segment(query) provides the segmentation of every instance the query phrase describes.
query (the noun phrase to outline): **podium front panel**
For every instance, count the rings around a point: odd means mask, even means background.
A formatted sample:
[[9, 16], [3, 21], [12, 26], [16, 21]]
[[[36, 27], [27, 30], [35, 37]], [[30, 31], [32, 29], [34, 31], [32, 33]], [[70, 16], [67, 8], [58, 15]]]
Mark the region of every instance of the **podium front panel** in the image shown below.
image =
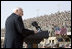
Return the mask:
[[25, 38], [24, 37], [24, 42], [29, 43], [37, 43], [37, 44], [41, 42], [44, 38], [48, 38], [49, 36], [49, 35], [48, 31], [43, 31], [39, 32], [36, 34], [28, 36]]

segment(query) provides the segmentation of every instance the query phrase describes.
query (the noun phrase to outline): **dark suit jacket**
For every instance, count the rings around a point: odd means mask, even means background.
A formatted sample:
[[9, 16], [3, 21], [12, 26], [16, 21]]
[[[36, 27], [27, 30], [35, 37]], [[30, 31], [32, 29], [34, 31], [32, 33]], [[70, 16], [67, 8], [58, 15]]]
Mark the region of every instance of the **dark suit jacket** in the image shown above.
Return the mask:
[[34, 34], [34, 31], [30, 30], [24, 28], [24, 26], [21, 16], [19, 16], [14, 13], [12, 13], [7, 19], [5, 24], [6, 34], [5, 32], [5, 37], [4, 48], [22, 48], [23, 43], [23, 39], [27, 36], [32, 35], [30, 34]]

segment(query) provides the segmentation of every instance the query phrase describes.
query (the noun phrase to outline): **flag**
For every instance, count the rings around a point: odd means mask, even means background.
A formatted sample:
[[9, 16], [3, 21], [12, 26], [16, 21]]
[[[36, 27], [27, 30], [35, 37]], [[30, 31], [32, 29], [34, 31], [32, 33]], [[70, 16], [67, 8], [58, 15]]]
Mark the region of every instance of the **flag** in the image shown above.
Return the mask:
[[62, 28], [60, 34], [67, 34], [67, 29], [66, 28]]

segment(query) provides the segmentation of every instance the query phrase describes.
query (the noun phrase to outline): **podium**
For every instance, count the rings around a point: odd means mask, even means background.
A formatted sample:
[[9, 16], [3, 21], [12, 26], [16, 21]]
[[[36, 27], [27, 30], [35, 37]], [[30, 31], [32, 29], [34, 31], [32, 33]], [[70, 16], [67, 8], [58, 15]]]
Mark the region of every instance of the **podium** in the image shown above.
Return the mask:
[[40, 43], [44, 38], [48, 38], [49, 36], [49, 35], [48, 31], [43, 31], [39, 32], [36, 34], [28, 36], [25, 38], [24, 37], [24, 42], [27, 44], [33, 44], [33, 48], [38, 48], [38, 43]]

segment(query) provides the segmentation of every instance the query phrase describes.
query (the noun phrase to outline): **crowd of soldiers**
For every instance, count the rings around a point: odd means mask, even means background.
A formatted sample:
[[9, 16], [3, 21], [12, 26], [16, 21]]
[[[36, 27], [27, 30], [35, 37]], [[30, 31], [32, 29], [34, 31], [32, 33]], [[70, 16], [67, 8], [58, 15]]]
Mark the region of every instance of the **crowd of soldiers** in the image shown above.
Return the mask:
[[71, 31], [71, 11], [67, 11], [61, 12], [58, 11], [57, 13], [48, 15], [41, 16], [34, 18], [36, 17], [32, 18], [29, 18], [31, 19], [24, 20], [24, 24], [26, 28], [30, 29], [34, 29], [32, 25], [31, 24], [32, 21], [37, 21], [42, 30], [47, 30], [51, 31], [53, 27], [58, 25], [59, 28], [63, 27], [61, 26], [66, 26], [68, 31]]

